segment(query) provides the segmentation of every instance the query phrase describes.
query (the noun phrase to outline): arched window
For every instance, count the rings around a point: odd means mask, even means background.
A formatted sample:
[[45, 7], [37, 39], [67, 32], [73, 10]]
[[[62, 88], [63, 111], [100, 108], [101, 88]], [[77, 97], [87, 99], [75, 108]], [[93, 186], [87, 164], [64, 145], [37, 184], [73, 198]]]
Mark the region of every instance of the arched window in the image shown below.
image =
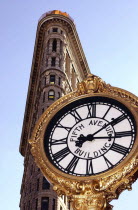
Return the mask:
[[47, 78], [45, 76], [44, 81], [45, 86], [47, 82]]
[[58, 92], [58, 100], [60, 97], [60, 92]]
[[53, 28], [53, 32], [58, 32], [58, 28]]
[[46, 189], [50, 189], [50, 184], [44, 176], [43, 178], [42, 189], [45, 190]]
[[55, 75], [50, 75], [50, 84], [55, 84]]
[[48, 100], [54, 100], [55, 98], [55, 94], [54, 90], [49, 90], [48, 95]]
[[47, 45], [47, 50], [46, 48], [47, 54], [49, 52], [50, 40], [48, 40]]
[[49, 208], [49, 197], [42, 197], [41, 200], [41, 210], [48, 210]]
[[58, 84], [60, 87], [61, 83], [61, 78], [59, 77]]
[[57, 46], [57, 41], [58, 40], [54, 39], [52, 45], [52, 51], [55, 52], [56, 52]]
[[45, 91], [43, 94], [43, 104], [45, 101]]
[[60, 53], [62, 53], [62, 45], [63, 47], [62, 41], [60, 41]]
[[51, 66], [55, 66], [56, 61], [56, 57], [52, 57], [51, 62]]

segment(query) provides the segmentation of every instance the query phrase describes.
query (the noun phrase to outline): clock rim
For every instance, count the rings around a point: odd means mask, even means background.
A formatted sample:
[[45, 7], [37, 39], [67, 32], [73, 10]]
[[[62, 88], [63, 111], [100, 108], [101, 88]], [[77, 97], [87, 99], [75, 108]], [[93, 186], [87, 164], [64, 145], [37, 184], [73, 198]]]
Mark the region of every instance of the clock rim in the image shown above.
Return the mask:
[[[130, 162], [131, 159], [136, 155], [138, 148], [138, 119], [136, 111], [134, 107], [128, 102], [121, 98], [103, 93], [96, 93], [94, 94], [91, 93], [87, 94], [75, 97], [76, 98], [71, 98], [67, 101], [65, 100], [62, 104], [58, 104], [54, 110], [48, 115], [48, 119], [45, 120], [47, 121], [43, 123], [43, 127], [40, 134], [40, 141], [39, 141], [41, 157], [45, 164], [48, 169], [58, 176], [62, 177], [69, 180], [85, 181], [102, 178], [109, 176], [116, 173], [118, 171]], [[136, 134], [135, 141], [131, 150], [129, 154], [117, 165], [113, 168], [107, 171], [103, 172], [102, 172], [99, 174], [87, 176], [77, 176], [65, 173], [55, 167], [49, 160], [45, 151], [44, 146], [44, 136], [48, 125], [50, 121], [58, 111], [59, 111], [64, 107], [73, 102], [83, 98], [93, 97], [97, 97], [95, 96], [110, 98], [115, 100], [121, 103], [130, 111], [133, 116], [136, 123]], [[50, 106], [43, 114], [40, 118], [37, 124], [43, 121], [44, 117], [50, 110]], [[36, 126], [34, 130], [37, 130], [37, 125]], [[41, 169], [41, 164], [38, 163], [40, 166]], [[60, 100], [59, 98], [58, 102]], [[56, 104], [57, 100], [55, 103]]]

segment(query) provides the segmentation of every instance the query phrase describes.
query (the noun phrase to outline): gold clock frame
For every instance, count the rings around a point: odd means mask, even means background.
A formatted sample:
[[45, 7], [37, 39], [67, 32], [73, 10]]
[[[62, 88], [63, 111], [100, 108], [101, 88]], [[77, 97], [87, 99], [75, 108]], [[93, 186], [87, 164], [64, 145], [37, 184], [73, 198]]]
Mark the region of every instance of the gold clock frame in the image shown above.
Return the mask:
[[[127, 91], [119, 88], [114, 87], [104, 82], [98, 77], [94, 75], [90, 74], [87, 79], [78, 84], [76, 91], [70, 93], [64, 96], [52, 104], [42, 115], [38, 121], [36, 125], [32, 134], [32, 137], [29, 141], [31, 147], [31, 151], [36, 163], [41, 170], [45, 177], [53, 184], [53, 188], [57, 193], [58, 195], [65, 194], [69, 197], [72, 203], [73, 208], [77, 210], [95, 209], [96, 210], [108, 209], [112, 209], [112, 206], [108, 203], [112, 200], [118, 197], [121, 192], [126, 189], [130, 190], [132, 184], [138, 177], [138, 97]], [[136, 140], [130, 153], [121, 163], [114, 168], [106, 172], [102, 173], [98, 175], [94, 175], [87, 177], [76, 177], [72, 175], [66, 174], [62, 172], [53, 166], [48, 159], [44, 151], [43, 140], [44, 142], [44, 134], [46, 130], [48, 124], [55, 114], [61, 109], [68, 104], [81, 98], [89, 97], [92, 96], [103, 96], [115, 99], [123, 104], [130, 110], [134, 117], [136, 122], [137, 130], [136, 136]]]

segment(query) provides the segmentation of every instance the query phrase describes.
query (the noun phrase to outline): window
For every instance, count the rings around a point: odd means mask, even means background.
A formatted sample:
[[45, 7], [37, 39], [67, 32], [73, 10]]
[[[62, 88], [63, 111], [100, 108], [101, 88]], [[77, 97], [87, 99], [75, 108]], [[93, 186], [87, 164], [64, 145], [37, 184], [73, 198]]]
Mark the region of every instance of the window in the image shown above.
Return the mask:
[[60, 41], [60, 52], [62, 55], [62, 48], [63, 44], [62, 46], [62, 41]]
[[55, 199], [53, 199], [52, 210], [55, 210]]
[[62, 210], [62, 206], [60, 206], [60, 210]]
[[35, 210], [37, 210], [38, 206], [38, 199], [36, 199], [35, 202]]
[[68, 53], [67, 51], [66, 55], [65, 68], [67, 74], [69, 78], [70, 76], [70, 72], [71, 74], [70, 69], [70, 61], [71, 63], [70, 57]]
[[54, 57], [52, 57], [51, 64], [51, 66], [55, 66], [56, 60], [56, 58]]
[[52, 47], [52, 51], [55, 52], [56, 52], [57, 46], [57, 40], [55, 38], [53, 41]]
[[55, 84], [55, 75], [50, 75], [50, 84]]
[[37, 179], [37, 191], [39, 191], [39, 179]]
[[60, 97], [60, 92], [58, 92], [58, 100]]
[[43, 176], [43, 181], [42, 188], [43, 190], [48, 189], [50, 189], [50, 185], [46, 178], [44, 177]]
[[54, 90], [49, 90], [48, 95], [48, 100], [54, 100], [55, 98], [55, 94]]
[[63, 34], [63, 31], [61, 29], [61, 34]]
[[43, 104], [45, 101], [45, 91], [43, 94]]
[[61, 78], [59, 77], [58, 84], [60, 87], [61, 82]]
[[58, 28], [53, 28], [53, 32], [57, 32], [58, 30]]
[[45, 81], [44, 82], [46, 86], [46, 76], [45, 78]]
[[42, 114], [44, 112], [44, 108], [42, 108]]
[[49, 198], [47, 197], [42, 197], [41, 202], [41, 210], [48, 210], [49, 208]]

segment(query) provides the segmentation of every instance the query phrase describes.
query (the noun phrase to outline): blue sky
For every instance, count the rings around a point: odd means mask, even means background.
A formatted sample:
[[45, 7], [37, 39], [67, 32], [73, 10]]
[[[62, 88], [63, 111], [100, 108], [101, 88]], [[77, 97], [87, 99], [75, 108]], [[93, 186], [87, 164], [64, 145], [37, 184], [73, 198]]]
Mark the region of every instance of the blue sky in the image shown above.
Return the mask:
[[[138, 96], [138, 7], [138, 0], [132, 0], [72, 0], [68, 1], [62, 0], [30, 0], [26, 1], [18, 0], [1, 0], [0, 13], [0, 27], [1, 31], [0, 38], [1, 77], [0, 88], [1, 100], [0, 104], [1, 116], [0, 133], [1, 131], [0, 164], [1, 171], [0, 180], [0, 209], [5, 210], [19, 210], [20, 187], [23, 173], [23, 158], [19, 153], [19, 145], [25, 106], [27, 91], [32, 60], [36, 31], [38, 20], [42, 14], [48, 11], [56, 9], [67, 12], [74, 19], [81, 42], [90, 68], [91, 72], [99, 76], [105, 81], [110, 84], [127, 90]], [[137, 209], [138, 181], [133, 186], [132, 192], [124, 191], [118, 200], [111, 202], [115, 206], [113, 210], [124, 210]]]

